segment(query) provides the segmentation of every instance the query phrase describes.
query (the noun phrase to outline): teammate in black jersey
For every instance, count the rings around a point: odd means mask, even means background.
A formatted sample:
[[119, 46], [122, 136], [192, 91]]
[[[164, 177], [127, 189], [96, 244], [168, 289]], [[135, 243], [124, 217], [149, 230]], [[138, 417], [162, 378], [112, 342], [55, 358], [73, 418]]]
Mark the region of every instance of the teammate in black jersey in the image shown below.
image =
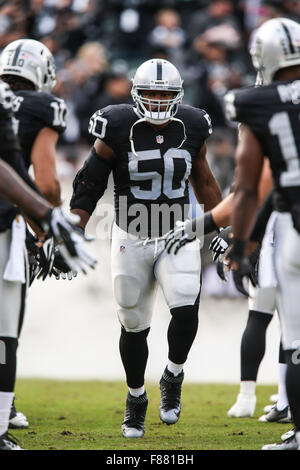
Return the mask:
[[205, 141], [211, 132], [210, 118], [205, 111], [181, 104], [183, 95], [182, 80], [176, 68], [166, 60], [152, 59], [139, 66], [133, 80], [132, 94], [135, 104], [110, 106], [95, 113], [91, 118], [89, 132], [97, 138], [84, 166], [75, 177], [71, 209], [80, 216], [83, 229], [105, 190], [109, 174], [113, 172], [115, 191], [115, 208], [116, 218], [113, 228], [111, 258], [114, 294], [118, 305], [118, 316], [121, 324], [120, 351], [129, 390], [127, 397], [125, 416], [122, 426], [123, 437], [131, 438], [142, 437], [148, 400], [144, 386], [144, 376], [148, 355], [147, 338], [150, 328], [156, 282], [161, 286], [172, 317], [168, 330], [169, 361], [160, 381], [161, 397], [159, 412], [161, 420], [170, 425], [178, 420], [181, 408], [180, 400], [183, 377], [183, 368], [197, 331], [201, 268], [199, 242], [194, 235], [179, 256], [170, 257], [164, 250], [164, 237], [176, 223], [182, 223], [188, 212], [188, 179], [192, 183], [197, 199], [209, 210], [221, 200], [221, 192], [207, 163]]
[[[41, 192], [52, 205], [57, 206], [61, 204], [60, 193], [60, 186], [56, 175], [55, 164], [55, 147], [59, 133], [64, 132], [66, 107], [63, 101], [51, 94], [51, 90], [55, 84], [55, 69], [53, 57], [49, 50], [40, 42], [27, 39], [11, 42], [2, 52], [0, 62], [0, 78], [9, 85], [14, 94], [12, 109], [14, 113], [12, 118], [14, 130], [18, 137], [21, 148], [23, 160], [26, 168], [33, 166], [35, 181]], [[11, 247], [15, 246], [11, 241], [14, 237], [14, 233], [25, 233], [25, 224], [22, 217], [17, 217], [18, 209], [13, 205], [0, 198], [0, 251], [4, 272], [1, 277], [1, 289], [8, 297], [3, 296], [1, 316], [10, 320], [2, 323], [6, 328], [1, 328], [0, 335], [1, 340], [8, 344], [7, 349], [10, 353], [11, 363], [15, 362], [17, 343], [21, 328], [25, 309], [26, 285], [21, 258], [22, 250], [10, 255], [7, 259]], [[16, 411], [13, 404], [11, 414], [10, 426], [21, 428], [28, 427], [27, 418], [21, 413]], [[8, 373], [5, 386], [12, 390], [15, 375]], [[20, 265], [16, 271], [8, 261], [19, 260]]]
[[300, 363], [299, 358], [300, 320], [298, 295], [300, 279], [300, 160], [299, 156], [300, 148], [299, 124], [300, 102], [300, 25], [293, 21], [278, 17], [263, 24], [257, 32], [251, 51], [253, 63], [258, 72], [258, 87], [238, 90], [227, 96], [227, 103], [231, 110], [231, 118], [242, 123], [240, 127], [240, 138], [236, 154], [237, 164], [237, 177], [234, 196], [232, 225], [234, 236], [233, 248], [229, 255], [231, 266], [234, 271], [234, 276], [237, 286], [248, 272], [247, 260], [244, 256], [245, 243], [249, 236], [257, 203], [257, 190], [264, 154], [269, 158], [275, 186], [274, 208], [277, 213], [273, 229], [275, 240], [273, 267], [274, 273], [274, 283], [277, 287], [279, 312], [281, 319], [283, 342], [287, 362], [286, 385], [291, 412], [296, 430], [295, 435], [280, 445], [263, 446], [267, 449], [300, 449]]
[[[33, 220], [43, 233], [54, 238], [57, 243], [61, 244], [61, 253], [65, 262], [77, 270], [84, 263], [93, 267], [94, 264], [90, 256], [82, 245], [82, 240], [73, 224], [79, 220], [64, 216], [59, 208], [52, 209], [50, 204], [40, 196], [37, 188], [27, 173], [21, 153], [20, 147], [12, 126], [12, 107], [15, 97], [6, 83], [0, 81], [0, 196], [21, 209], [23, 213]], [[10, 336], [4, 337], [2, 333], [0, 341], [0, 450], [19, 450], [20, 446], [7, 434], [13, 396], [16, 360], [14, 346], [16, 339]], [[9, 293], [14, 283], [2, 281], [2, 276], [6, 264], [8, 252], [3, 245], [6, 236], [5, 232], [0, 235], [1, 257], [0, 265], [1, 279], [1, 299], [0, 322], [1, 332], [10, 325], [12, 326], [17, 317], [16, 312], [14, 312], [15, 300]], [[13, 423], [24, 424], [25, 416], [19, 413], [14, 418]], [[12, 318], [7, 318], [8, 312]], [[86, 263], [89, 257], [91, 262]], [[18, 258], [13, 260], [18, 263]]]

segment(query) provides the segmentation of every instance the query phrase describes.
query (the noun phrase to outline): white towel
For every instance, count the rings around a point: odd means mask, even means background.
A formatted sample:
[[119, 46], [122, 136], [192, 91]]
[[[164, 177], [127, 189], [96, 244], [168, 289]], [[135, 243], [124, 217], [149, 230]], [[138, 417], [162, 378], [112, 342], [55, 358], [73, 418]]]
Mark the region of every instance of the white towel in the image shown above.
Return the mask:
[[4, 272], [3, 279], [7, 281], [26, 283], [25, 274], [25, 262], [24, 249], [26, 234], [26, 225], [24, 220], [22, 216], [18, 215], [13, 222], [12, 227], [12, 236], [9, 253], [9, 257]]

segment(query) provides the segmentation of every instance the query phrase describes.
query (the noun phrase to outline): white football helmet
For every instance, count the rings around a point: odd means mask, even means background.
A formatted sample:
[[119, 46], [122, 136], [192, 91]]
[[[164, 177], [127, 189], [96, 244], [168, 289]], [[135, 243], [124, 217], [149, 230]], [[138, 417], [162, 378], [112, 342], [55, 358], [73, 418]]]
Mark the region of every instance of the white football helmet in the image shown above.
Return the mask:
[[[167, 122], [177, 113], [178, 107], [182, 100], [184, 94], [182, 85], [183, 81], [176, 67], [169, 62], [163, 59], [150, 59], [139, 66], [132, 81], [133, 84], [131, 92], [137, 111], [142, 118], [153, 124], [159, 125]], [[170, 91], [175, 92], [174, 98], [167, 100], [155, 100], [142, 97], [141, 90], [149, 90]]]
[[300, 25], [296, 22], [286, 18], [274, 18], [264, 23], [256, 32], [250, 50], [254, 67], [258, 71], [257, 76], [256, 85], [268, 85], [273, 81], [274, 75], [280, 69], [300, 64]]
[[15, 75], [26, 79], [33, 83], [37, 91], [47, 92], [51, 92], [56, 82], [55, 65], [53, 57], [51, 53], [47, 47], [39, 41], [28, 39], [21, 39], [12, 42], [5, 47], [0, 58], [0, 75]]

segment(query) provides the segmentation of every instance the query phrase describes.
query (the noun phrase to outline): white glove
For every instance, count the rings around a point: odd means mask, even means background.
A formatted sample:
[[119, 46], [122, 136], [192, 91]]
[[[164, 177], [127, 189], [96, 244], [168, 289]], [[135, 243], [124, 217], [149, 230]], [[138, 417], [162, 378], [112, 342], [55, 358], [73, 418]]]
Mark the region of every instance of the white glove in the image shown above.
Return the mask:
[[3, 105], [4, 109], [8, 110], [8, 111], [12, 110], [13, 101], [16, 97], [12, 90], [10, 88], [8, 84], [4, 82], [0, 79], [0, 103]]
[[232, 239], [230, 238], [231, 232], [231, 226], [229, 226], [219, 231], [218, 235], [213, 238], [209, 246], [209, 251], [210, 249], [213, 253], [213, 262], [222, 261], [224, 254], [229, 246], [232, 242]]
[[54, 208], [48, 212], [47, 216], [41, 223], [44, 230], [54, 237], [56, 245], [58, 245], [61, 254], [70, 268], [70, 271], [77, 272], [80, 270], [86, 275], [85, 267], [87, 266], [93, 269], [97, 262], [96, 258], [87, 251], [84, 245], [84, 241], [92, 241], [86, 237], [85, 237], [83, 232], [77, 227], [74, 224], [78, 223], [80, 219], [79, 216], [69, 213], [67, 213], [60, 208]]

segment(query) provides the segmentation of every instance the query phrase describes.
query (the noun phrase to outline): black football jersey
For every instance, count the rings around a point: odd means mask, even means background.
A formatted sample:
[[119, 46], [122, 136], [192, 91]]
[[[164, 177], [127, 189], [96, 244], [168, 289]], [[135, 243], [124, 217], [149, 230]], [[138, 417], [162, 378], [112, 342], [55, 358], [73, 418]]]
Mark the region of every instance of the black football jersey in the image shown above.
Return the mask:
[[[28, 169], [31, 163], [30, 157], [32, 147], [37, 136], [41, 129], [45, 127], [49, 127], [60, 133], [64, 132], [66, 125], [66, 106], [63, 100], [51, 94], [34, 91], [23, 90], [14, 92], [16, 96], [13, 102], [13, 115], [12, 119], [14, 130], [18, 137], [21, 148], [22, 154], [26, 168]], [[0, 198], [0, 232], [9, 228], [16, 213], [16, 208]]]
[[[245, 124], [253, 131], [261, 145], [265, 156], [269, 158], [275, 185], [280, 193], [289, 192], [288, 188], [300, 188], [300, 134], [299, 130], [300, 102], [300, 81], [287, 81], [283, 82], [275, 82], [266, 86], [245, 88], [229, 92], [225, 98], [227, 116], [232, 120]], [[294, 194], [300, 194], [298, 190]]]
[[[204, 110], [185, 105], [180, 105], [175, 120], [171, 120], [163, 129], [157, 129], [145, 121], [137, 122], [140, 118], [132, 105], [122, 105], [109, 106], [95, 113], [91, 118], [89, 126], [89, 131], [93, 136], [102, 140], [114, 150], [115, 156], [112, 167], [115, 189], [115, 200], [116, 222], [121, 228], [128, 230], [129, 224], [136, 218], [137, 214], [142, 217], [147, 212], [148, 221], [141, 223], [139, 234], [146, 236], [158, 236], [165, 232], [168, 227], [163, 227], [163, 211], [159, 214], [159, 210], [168, 207], [174, 209], [169, 229], [173, 227], [176, 220], [183, 220], [187, 215], [189, 205], [188, 180], [193, 162], [211, 131], [211, 125], [210, 118]], [[134, 154], [130, 140], [131, 134], [136, 155]]]
[[51, 128], [60, 134], [66, 129], [66, 105], [64, 100], [48, 93], [22, 90], [15, 92], [16, 98], [13, 104], [14, 119], [13, 120], [16, 132], [18, 136], [27, 168], [30, 166], [30, 160], [31, 150], [35, 139], [42, 128], [47, 127]]

